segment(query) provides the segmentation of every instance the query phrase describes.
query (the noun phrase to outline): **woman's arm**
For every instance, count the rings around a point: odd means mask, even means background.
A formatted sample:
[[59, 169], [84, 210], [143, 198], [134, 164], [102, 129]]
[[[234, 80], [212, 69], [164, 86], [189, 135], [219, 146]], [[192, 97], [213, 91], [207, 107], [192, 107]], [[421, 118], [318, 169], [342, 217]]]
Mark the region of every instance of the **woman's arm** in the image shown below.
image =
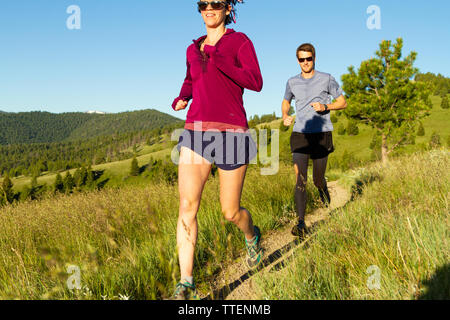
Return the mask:
[[172, 108], [176, 111], [179, 111], [175, 108], [180, 100], [187, 102], [192, 99], [192, 80], [190, 72], [190, 65], [188, 61], [186, 61], [187, 69], [186, 76], [181, 89], [179, 96], [174, 100], [172, 104]]
[[204, 45], [204, 52], [209, 55], [210, 59], [216, 66], [220, 70], [234, 81], [240, 86], [255, 91], [260, 92], [262, 89], [263, 81], [258, 61], [255, 50], [251, 41], [248, 38], [247, 41], [242, 44], [238, 52], [238, 61], [241, 66], [239, 67], [235, 65], [233, 60], [229, 57], [222, 56], [215, 46]]

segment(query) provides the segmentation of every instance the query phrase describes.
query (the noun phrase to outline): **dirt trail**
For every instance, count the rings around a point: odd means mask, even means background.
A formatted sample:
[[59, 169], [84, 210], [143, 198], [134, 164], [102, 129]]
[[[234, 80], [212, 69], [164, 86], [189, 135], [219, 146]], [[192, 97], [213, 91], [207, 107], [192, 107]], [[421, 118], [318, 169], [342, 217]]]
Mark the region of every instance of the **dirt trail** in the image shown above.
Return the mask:
[[[285, 263], [289, 263], [289, 258], [295, 250], [292, 250], [308, 242], [309, 237], [302, 243], [290, 233], [293, 223], [282, 229], [263, 234], [263, 238], [262, 245], [265, 250], [265, 254], [263, 264], [257, 271], [250, 272], [244, 265], [245, 253], [234, 263], [230, 265], [218, 275], [212, 289], [212, 294], [205, 298], [210, 299], [237, 300], [246, 300], [259, 299], [255, 292], [252, 277], [255, 273], [263, 272], [274, 268], [281, 267]], [[306, 215], [305, 222], [309, 228], [313, 227], [319, 222], [328, 218], [331, 211], [344, 206], [350, 199], [350, 194], [346, 189], [334, 182], [329, 182], [328, 186], [331, 197], [331, 204], [329, 208], [318, 208], [311, 213]]]

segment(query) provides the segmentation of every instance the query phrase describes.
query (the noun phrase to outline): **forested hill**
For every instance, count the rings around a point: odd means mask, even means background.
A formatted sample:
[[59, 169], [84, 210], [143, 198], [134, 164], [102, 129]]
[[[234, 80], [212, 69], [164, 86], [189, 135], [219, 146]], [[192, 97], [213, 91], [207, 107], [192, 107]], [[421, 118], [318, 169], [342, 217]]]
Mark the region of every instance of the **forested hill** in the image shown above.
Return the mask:
[[164, 113], [150, 109], [146, 110], [109, 114], [68, 113], [56, 114], [45, 112], [33, 112], [11, 113], [0, 112], [0, 145], [31, 143], [46, 143], [86, 139], [102, 136], [123, 133], [135, 132], [143, 130], [151, 130], [159, 128], [181, 121], [181, 120]]

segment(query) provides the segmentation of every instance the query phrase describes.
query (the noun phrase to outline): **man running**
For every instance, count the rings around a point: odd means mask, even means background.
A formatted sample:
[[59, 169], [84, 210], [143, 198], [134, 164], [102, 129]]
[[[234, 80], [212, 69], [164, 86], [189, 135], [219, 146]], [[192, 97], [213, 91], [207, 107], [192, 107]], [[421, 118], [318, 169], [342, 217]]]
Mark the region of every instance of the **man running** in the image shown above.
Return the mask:
[[[347, 108], [347, 103], [342, 93], [342, 89], [333, 77], [329, 74], [315, 70], [316, 54], [314, 46], [306, 42], [297, 48], [296, 55], [302, 72], [288, 80], [285, 95], [282, 104], [282, 114], [285, 127], [293, 123], [293, 117], [288, 115], [292, 99], [295, 98], [296, 104], [296, 118], [290, 141], [295, 173], [297, 178], [295, 193], [295, 200], [298, 217], [298, 223], [292, 230], [293, 235], [303, 238], [307, 232], [304, 219], [306, 208], [306, 185], [309, 159], [313, 159], [313, 176], [314, 184], [318, 188], [321, 200], [327, 207], [331, 201], [325, 177], [328, 155], [334, 151], [332, 136], [333, 127], [330, 117], [330, 110], [341, 110]], [[334, 98], [335, 102], [331, 103], [330, 95]]]

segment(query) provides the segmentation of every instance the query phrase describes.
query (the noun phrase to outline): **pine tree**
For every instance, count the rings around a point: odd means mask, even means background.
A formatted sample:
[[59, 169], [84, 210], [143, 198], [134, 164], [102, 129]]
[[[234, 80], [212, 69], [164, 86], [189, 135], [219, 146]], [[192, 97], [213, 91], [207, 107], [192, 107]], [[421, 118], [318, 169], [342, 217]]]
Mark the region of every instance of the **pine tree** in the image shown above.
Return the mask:
[[132, 162], [131, 161], [130, 175], [133, 176], [138, 176], [140, 172], [139, 165], [138, 167], [138, 162], [136, 158], [136, 156], [134, 156]]
[[63, 181], [64, 188], [64, 192], [67, 193], [73, 192], [72, 191], [75, 184], [73, 178], [70, 172], [71, 171], [67, 171], [66, 175]]
[[89, 188], [93, 188], [95, 185], [95, 179], [94, 174], [93, 172], [90, 163], [86, 171], [87, 176], [86, 177], [86, 186]]
[[73, 176], [74, 184], [77, 188], [80, 188], [82, 182], [81, 180], [82, 176], [81, 178], [81, 172], [80, 168], [77, 168]]
[[0, 191], [2, 192], [2, 195], [5, 203], [12, 203], [14, 199], [13, 183], [12, 182], [8, 174], [4, 177], [2, 184], [2, 187]]
[[430, 139], [429, 146], [431, 149], [440, 147], [441, 145], [441, 140], [440, 136], [437, 132], [433, 132], [433, 133]]
[[87, 181], [88, 172], [85, 166], [82, 166], [80, 170], [80, 186], [82, 186], [86, 185]]
[[63, 180], [61, 174], [58, 172], [56, 176], [56, 177], [54, 185], [54, 191], [57, 192], [63, 192], [64, 188]]
[[[346, 93], [349, 105], [344, 112], [348, 118], [370, 125], [381, 133], [381, 151], [383, 164], [388, 161], [388, 155], [399, 146], [412, 140], [408, 137], [416, 132], [417, 121], [426, 116], [432, 105], [429, 96], [431, 92], [428, 83], [410, 80], [418, 73], [418, 69], [413, 66], [418, 53], [412, 52], [401, 61], [403, 41], [400, 37], [394, 45], [391, 41], [382, 41], [375, 57], [362, 62], [358, 71], [351, 65], [348, 69], [349, 73], [342, 76], [343, 89]], [[395, 131], [399, 134], [394, 135]]]

